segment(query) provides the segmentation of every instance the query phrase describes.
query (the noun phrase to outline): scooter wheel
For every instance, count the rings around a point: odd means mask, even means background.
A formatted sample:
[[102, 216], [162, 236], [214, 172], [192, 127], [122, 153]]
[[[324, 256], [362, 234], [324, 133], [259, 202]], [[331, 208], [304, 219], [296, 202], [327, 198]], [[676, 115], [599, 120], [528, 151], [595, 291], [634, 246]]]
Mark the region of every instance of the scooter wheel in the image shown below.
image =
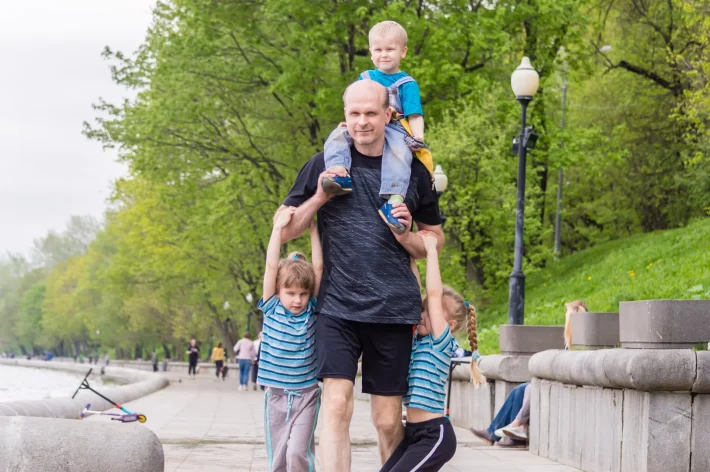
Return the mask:
[[147, 419], [145, 415], [140, 414], [139, 416], [138, 414], [138, 421], [141, 423], [145, 423]]

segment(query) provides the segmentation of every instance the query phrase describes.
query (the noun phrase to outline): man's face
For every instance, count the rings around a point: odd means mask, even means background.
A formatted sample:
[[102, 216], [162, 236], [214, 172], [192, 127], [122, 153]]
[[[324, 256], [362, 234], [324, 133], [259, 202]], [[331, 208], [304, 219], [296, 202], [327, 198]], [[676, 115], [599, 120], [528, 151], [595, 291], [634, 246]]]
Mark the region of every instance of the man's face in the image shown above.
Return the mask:
[[349, 92], [347, 96], [345, 110], [345, 117], [349, 134], [356, 143], [362, 145], [369, 145], [374, 143], [383, 138], [386, 124], [390, 121], [392, 111], [383, 109], [383, 96], [374, 89], [368, 89], [366, 90], [354, 90]]
[[401, 39], [394, 35], [375, 37], [370, 43], [371, 60], [376, 67], [382, 72], [389, 74], [399, 72], [400, 61], [406, 56], [407, 47], [401, 44]]

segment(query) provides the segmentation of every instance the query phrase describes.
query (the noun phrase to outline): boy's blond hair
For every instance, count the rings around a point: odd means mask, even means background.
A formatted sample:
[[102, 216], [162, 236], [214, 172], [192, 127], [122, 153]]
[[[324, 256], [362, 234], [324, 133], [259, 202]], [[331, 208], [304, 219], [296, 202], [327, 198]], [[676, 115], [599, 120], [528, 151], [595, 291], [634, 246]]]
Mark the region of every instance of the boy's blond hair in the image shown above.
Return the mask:
[[406, 30], [397, 22], [388, 20], [379, 23], [373, 26], [369, 32], [369, 43], [372, 43], [373, 38], [387, 36], [393, 36], [400, 40], [402, 45], [406, 47], [408, 39]]

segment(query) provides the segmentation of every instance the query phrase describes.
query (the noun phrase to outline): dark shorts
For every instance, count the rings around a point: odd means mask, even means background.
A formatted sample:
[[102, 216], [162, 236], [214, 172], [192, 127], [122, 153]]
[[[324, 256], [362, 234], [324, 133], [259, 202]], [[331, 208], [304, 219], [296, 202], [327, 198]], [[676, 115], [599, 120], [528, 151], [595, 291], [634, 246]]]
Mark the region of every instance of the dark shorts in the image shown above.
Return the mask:
[[344, 378], [355, 382], [359, 359], [362, 354], [362, 392], [382, 396], [404, 396], [408, 389], [408, 376], [413, 334], [413, 326], [409, 324], [390, 324], [358, 322], [320, 314], [316, 320], [316, 348], [318, 359], [318, 380], [326, 378]]

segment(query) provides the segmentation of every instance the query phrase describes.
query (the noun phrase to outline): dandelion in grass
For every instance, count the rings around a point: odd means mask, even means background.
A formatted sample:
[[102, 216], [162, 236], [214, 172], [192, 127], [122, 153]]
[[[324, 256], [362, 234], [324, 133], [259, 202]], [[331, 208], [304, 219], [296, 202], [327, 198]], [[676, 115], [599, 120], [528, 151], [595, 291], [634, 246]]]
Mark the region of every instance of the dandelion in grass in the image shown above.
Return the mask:
[[592, 280], [592, 276], [588, 276], [588, 279], [586, 280], [591, 281]]

